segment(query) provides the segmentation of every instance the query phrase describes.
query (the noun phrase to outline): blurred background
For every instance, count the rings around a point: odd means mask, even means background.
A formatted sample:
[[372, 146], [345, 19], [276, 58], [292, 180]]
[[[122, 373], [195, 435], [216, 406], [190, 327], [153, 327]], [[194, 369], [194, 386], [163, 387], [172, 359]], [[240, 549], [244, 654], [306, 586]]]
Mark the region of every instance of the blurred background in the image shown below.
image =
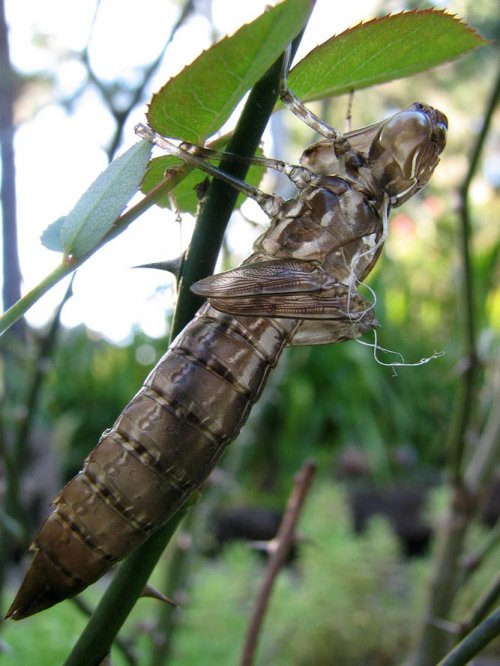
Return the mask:
[[[279, 587], [260, 659], [266, 664], [399, 664], [408, 655], [416, 635], [416, 619], [423, 611], [434, 541], [447, 501], [446, 464], [464, 407], [468, 367], [474, 363], [473, 398], [464, 439], [468, 458], [490, 438], [489, 474], [484, 478], [469, 544], [478, 543], [499, 526], [500, 497], [498, 428], [500, 307], [499, 264], [500, 122], [496, 110], [470, 189], [470, 273], [464, 272], [460, 193], [499, 72], [500, 18], [495, 0], [452, 0], [432, 5], [462, 18], [492, 43], [461, 60], [420, 75], [355, 93], [351, 127], [369, 125], [418, 99], [445, 111], [450, 125], [448, 146], [428, 188], [391, 215], [389, 241], [369, 283], [376, 294], [380, 344], [412, 363], [441, 351], [445, 354], [423, 366], [390, 368], [376, 362], [371, 349], [355, 343], [288, 350], [245, 428], [215, 474], [186, 531], [202, 556], [191, 553], [189, 572], [179, 578], [187, 609], [175, 618], [178, 628], [170, 645], [158, 640], [157, 608], [130, 619], [127, 640], [116, 655], [116, 663], [237, 663], [249, 595], [261, 562], [253, 551], [274, 535], [295, 472], [308, 457], [318, 462], [318, 478], [304, 518], [294, 561]], [[15, 173], [3, 146], [2, 184], [15, 177], [16, 200], [3, 198], [3, 309], [45, 277], [61, 258], [40, 245], [40, 235], [51, 221], [65, 214], [111, 158], [134, 143], [133, 125], [143, 120], [150, 95], [217, 39], [258, 16], [269, 2], [234, 3], [229, 0], [145, 0], [141, 2], [18, 0], [4, 3], [12, 81]], [[183, 214], [181, 223], [170, 210], [150, 210], [78, 270], [68, 300], [60, 307], [69, 282], [54, 287], [1, 342], [0, 453], [17, 446], [16, 489], [7, 483], [9, 470], [2, 471], [2, 600], [6, 606], [20, 574], [21, 557], [56, 491], [74, 474], [105, 428], [111, 425], [166, 347], [176, 285], [169, 273], [132, 267], [179, 256], [188, 243], [194, 220]], [[21, 640], [20, 627], [9, 627], [0, 646], [6, 663], [57, 664], [84, 624], [80, 612], [68, 604], [28, 621], [33, 641]], [[430, 3], [362, 0], [341, 4], [318, 0], [297, 59], [330, 36], [380, 14], [431, 7]], [[283, 110], [275, 115], [265, 136], [264, 154], [295, 163], [315, 135]], [[240, 263], [267, 221], [255, 207], [246, 203], [233, 217], [220, 261], [225, 268]], [[456, 603], [457, 619], [496, 569], [493, 553]], [[348, 99], [338, 98], [310, 106], [335, 127], [345, 128]], [[2, 80], [2, 133], [9, 130], [6, 83], [9, 65], [3, 41]], [[283, 183], [266, 174], [261, 188], [279, 192]], [[472, 313], [467, 311], [467, 286], [473, 291]], [[380, 352], [380, 360], [390, 363], [395, 357]], [[100, 593], [90, 589], [90, 601]]]

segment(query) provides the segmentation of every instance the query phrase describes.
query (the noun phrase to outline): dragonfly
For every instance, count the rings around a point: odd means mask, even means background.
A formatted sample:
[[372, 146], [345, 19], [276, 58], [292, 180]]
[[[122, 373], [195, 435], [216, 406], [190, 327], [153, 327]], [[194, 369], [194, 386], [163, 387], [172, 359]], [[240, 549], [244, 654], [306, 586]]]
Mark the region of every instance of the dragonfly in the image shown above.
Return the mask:
[[388, 234], [388, 212], [419, 192], [430, 180], [446, 143], [448, 124], [443, 112], [418, 102], [371, 126], [343, 134], [310, 112], [287, 87], [285, 64], [280, 96], [293, 114], [322, 135], [322, 140], [305, 149], [297, 165], [258, 156], [247, 160], [284, 173], [296, 187], [296, 195], [287, 200], [232, 177], [209, 162], [221, 155], [202, 147], [170, 140], [142, 124], [136, 128], [138, 135], [201, 170], [224, 181], [257, 202], [269, 217], [269, 227], [256, 241], [249, 257], [237, 268], [202, 279], [191, 287], [193, 292], [207, 299], [191, 321], [180, 333], [110, 429], [105, 432], [79, 472], [54, 499], [53, 510], [33, 539], [34, 559], [6, 616], [17, 620], [32, 615], [84, 590], [168, 521], [203, 484], [230, 443], [236, 438], [286, 346], [330, 344], [359, 338], [377, 325], [372, 303], [357, 290], [376, 263]]

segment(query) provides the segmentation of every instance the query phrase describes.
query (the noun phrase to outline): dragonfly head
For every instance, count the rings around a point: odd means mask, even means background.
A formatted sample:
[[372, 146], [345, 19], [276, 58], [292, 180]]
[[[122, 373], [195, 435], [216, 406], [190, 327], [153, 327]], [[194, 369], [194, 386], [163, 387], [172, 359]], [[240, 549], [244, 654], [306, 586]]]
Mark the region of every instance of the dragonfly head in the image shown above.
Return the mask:
[[397, 206], [407, 200], [426, 185], [439, 161], [439, 157], [445, 146], [446, 142], [448, 123], [445, 115], [432, 107], [419, 103], [414, 103], [405, 110], [397, 113], [381, 124], [378, 131], [371, 144], [369, 152], [369, 164], [376, 181], [389, 196], [392, 205]]

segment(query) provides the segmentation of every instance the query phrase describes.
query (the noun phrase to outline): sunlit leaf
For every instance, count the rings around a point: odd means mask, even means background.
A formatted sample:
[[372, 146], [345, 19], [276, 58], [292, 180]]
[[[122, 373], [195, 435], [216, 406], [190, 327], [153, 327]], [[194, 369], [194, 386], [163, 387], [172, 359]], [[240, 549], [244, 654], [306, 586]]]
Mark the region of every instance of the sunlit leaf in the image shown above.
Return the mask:
[[[376, 19], [359, 25], [331, 38], [315, 49], [292, 70], [289, 79], [291, 89], [303, 101], [323, 98], [414, 74], [456, 58], [486, 43], [483, 38], [461, 21], [442, 11], [422, 10], [401, 13]], [[241, 58], [244, 49], [250, 49], [248, 59], [261, 55], [255, 41], [257, 32], [271, 36], [270, 14], [289, 3], [283, 3], [200, 56], [196, 61], [168, 83], [153, 99], [148, 117], [151, 126], [164, 135], [187, 139], [200, 143], [226, 119], [228, 109], [241, 98], [242, 85], [235, 86], [234, 77], [244, 77], [247, 57]], [[186, 182], [177, 187], [179, 209], [194, 212], [196, 205], [196, 198], [192, 186], [204, 179], [199, 175], [190, 175]], [[166, 168], [176, 163], [166, 156], [151, 164], [143, 186], [143, 191], [148, 191], [162, 179]], [[235, 69], [227, 67], [232, 76], [227, 76], [225, 63], [237, 53]], [[256, 79], [257, 70], [250, 69], [247, 73], [249, 78]], [[169, 114], [169, 110], [175, 110], [176, 118]], [[190, 134], [184, 126], [190, 125]]]
[[203, 53], [190, 65], [173, 78], [153, 97], [147, 116], [150, 126], [164, 136], [173, 137], [200, 144], [223, 125], [245, 93], [254, 85], [276, 60], [301, 29], [310, 11], [311, 3], [307, 0], [286, 0], [267, 11], [250, 24], [244, 26], [233, 35], [225, 38]]
[[317, 47], [292, 69], [289, 78], [290, 89], [303, 101], [323, 98], [408, 76], [454, 59], [486, 43], [484, 39], [464, 23], [443, 11], [431, 10], [405, 12], [376, 19], [359, 25], [331, 38]]
[[62, 251], [77, 258], [83, 256], [95, 247], [111, 228], [113, 223], [123, 210], [132, 196], [136, 193], [146, 170], [151, 152], [151, 144], [141, 140], [109, 165], [82, 196], [70, 213], [52, 223], [42, 234], [42, 243], [51, 250]]

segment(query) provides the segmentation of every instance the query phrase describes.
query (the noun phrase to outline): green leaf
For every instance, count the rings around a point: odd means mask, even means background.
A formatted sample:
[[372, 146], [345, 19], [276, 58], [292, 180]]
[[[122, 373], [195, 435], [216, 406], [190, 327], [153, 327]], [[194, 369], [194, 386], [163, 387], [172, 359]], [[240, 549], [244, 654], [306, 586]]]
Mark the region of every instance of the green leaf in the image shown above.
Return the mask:
[[48, 225], [41, 235], [41, 242], [47, 249], [58, 252], [63, 252], [62, 237], [62, 228], [66, 218], [65, 216], [61, 216], [53, 222]]
[[304, 102], [336, 95], [411, 75], [454, 59], [486, 43], [484, 39], [464, 23], [443, 11], [432, 10], [406, 12], [376, 19], [359, 25], [333, 37], [317, 47], [292, 69], [289, 78], [290, 89]]
[[223, 125], [243, 96], [275, 61], [302, 28], [311, 9], [310, 0], [286, 0], [263, 14], [250, 24], [244, 26], [233, 35], [225, 38], [203, 53], [190, 65], [169, 81], [153, 98], [147, 114], [149, 125], [160, 134], [200, 144]]
[[[293, 69], [289, 78], [291, 90], [304, 102], [338, 94], [417, 73], [458, 57], [486, 43], [484, 39], [462, 22], [443, 11], [423, 10], [402, 13], [373, 20], [350, 29], [318, 46]], [[303, 17], [304, 8], [287, 0], [202, 54], [198, 59], [165, 85], [153, 98], [148, 115], [149, 124], [161, 134], [200, 144], [225, 121], [246, 88], [252, 84], [289, 39], [280, 34], [282, 41], [279, 45], [273, 42], [280, 10], [282, 20], [289, 20], [293, 10], [294, 30]], [[204, 178], [195, 172], [174, 189], [179, 210], [196, 210], [196, 197], [193, 187]], [[161, 181], [167, 168], [180, 163], [169, 156], [152, 160], [142, 187], [146, 193]], [[183, 173], [190, 173], [190, 168], [183, 167]], [[161, 204], [168, 204], [166, 196]]]
[[[50, 249], [60, 248], [67, 254], [78, 258], [90, 252], [106, 234], [137, 190], [146, 171], [151, 152], [151, 145], [145, 141], [140, 141], [113, 162], [98, 177], [83, 195], [69, 214], [53, 223], [47, 228], [42, 236], [43, 243]], [[60, 243], [57, 239], [58, 231], [60, 232]]]

